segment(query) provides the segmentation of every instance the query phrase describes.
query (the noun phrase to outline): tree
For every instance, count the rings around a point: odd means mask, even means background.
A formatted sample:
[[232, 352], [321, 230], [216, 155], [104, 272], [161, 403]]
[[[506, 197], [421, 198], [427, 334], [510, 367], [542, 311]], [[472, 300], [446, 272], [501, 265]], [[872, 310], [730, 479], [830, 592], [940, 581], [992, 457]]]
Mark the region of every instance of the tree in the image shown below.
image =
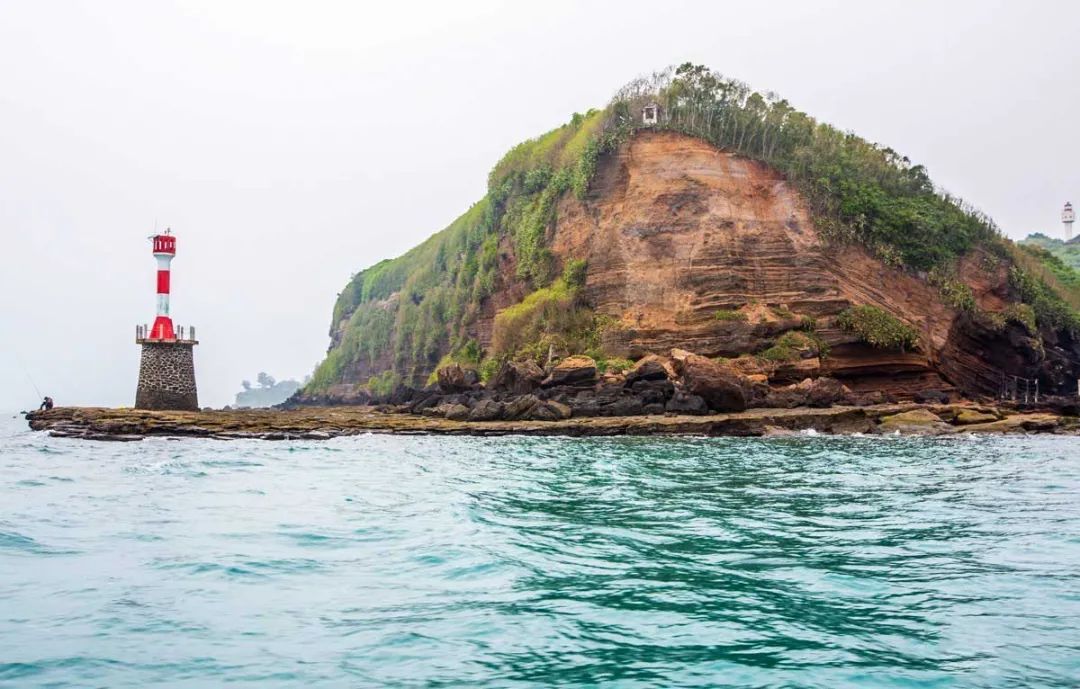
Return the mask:
[[242, 387], [245, 391], [250, 390], [252, 386], [250, 381], [244, 379], [241, 383]]
[[257, 381], [259, 385], [265, 388], [272, 388], [276, 383], [275, 378], [271, 376], [264, 372], [260, 372], [257, 376]]

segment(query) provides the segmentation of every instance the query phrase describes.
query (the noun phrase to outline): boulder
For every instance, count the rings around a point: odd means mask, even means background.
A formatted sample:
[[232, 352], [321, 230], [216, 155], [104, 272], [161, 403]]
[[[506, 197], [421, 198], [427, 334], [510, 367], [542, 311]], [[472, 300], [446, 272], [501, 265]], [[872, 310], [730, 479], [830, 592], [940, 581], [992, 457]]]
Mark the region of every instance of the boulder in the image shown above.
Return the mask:
[[663, 404], [674, 395], [674, 386], [670, 380], [664, 379], [661, 380], [654, 379], [650, 380], [638, 380], [631, 387], [633, 394], [641, 398], [643, 404]]
[[650, 354], [641, 359], [625, 373], [625, 384], [630, 387], [639, 381], [665, 381], [674, 376], [669, 361], [659, 356]]
[[683, 350], [674, 349], [671, 354], [675, 370], [681, 378], [686, 392], [704, 399], [709, 408], [718, 411], [744, 411], [747, 407], [752, 385], [747, 376], [728, 366], [702, 356]]
[[703, 398], [697, 395], [692, 394], [688, 394], [682, 391], [676, 391], [670, 400], [665, 404], [665, 410], [670, 413], [676, 414], [699, 415], [708, 413], [708, 406]]
[[426, 393], [413, 401], [409, 406], [409, 412], [416, 414], [421, 414], [426, 410], [437, 406], [442, 400], [441, 396], [436, 393]]
[[590, 357], [579, 355], [574, 355], [561, 360], [553, 367], [548, 375], [542, 382], [543, 387], [552, 387], [562, 385], [589, 383], [595, 382], [597, 371], [596, 362]]
[[468, 392], [479, 382], [479, 376], [474, 369], [462, 367], [458, 364], [451, 364], [440, 368], [436, 372], [438, 389], [445, 394]]
[[793, 408], [807, 405], [807, 389], [800, 387], [798, 383], [780, 388], [771, 390], [767, 394], [763, 406], [770, 408]]
[[475, 402], [468, 415], [468, 421], [492, 421], [502, 418], [504, 411], [504, 407], [503, 403], [490, 399], [485, 398]]
[[944, 422], [938, 415], [926, 409], [915, 409], [883, 417], [879, 420], [879, 431], [886, 433], [896, 432], [918, 434], [937, 434], [953, 431], [953, 427]]
[[980, 411], [973, 409], [962, 409], [957, 412], [954, 422], [959, 425], [964, 425], [990, 423], [995, 422], [999, 420], [997, 416], [993, 414]]
[[526, 418], [533, 408], [542, 401], [534, 395], [529, 394], [520, 396], [504, 404], [503, 418], [507, 420], [514, 420]]
[[552, 400], [539, 402], [530, 409], [526, 418], [531, 420], [552, 421], [567, 419], [571, 417], [572, 411], [569, 406]]
[[931, 389], [929, 390], [923, 390], [919, 391], [914, 394], [914, 400], [919, 403], [928, 404], [949, 404], [950, 399], [948, 394], [940, 390]]
[[468, 419], [471, 410], [463, 404], [448, 404], [445, 409], [444, 415], [447, 420], [458, 421], [463, 421]]
[[828, 407], [838, 403], [851, 401], [851, 391], [836, 379], [828, 377], [819, 377], [810, 382], [807, 392], [807, 404], [812, 407]]
[[538, 388], [544, 378], [544, 372], [538, 365], [530, 360], [525, 361], [512, 361], [504, 362], [492, 379], [489, 386], [491, 390], [517, 395], [529, 394]]

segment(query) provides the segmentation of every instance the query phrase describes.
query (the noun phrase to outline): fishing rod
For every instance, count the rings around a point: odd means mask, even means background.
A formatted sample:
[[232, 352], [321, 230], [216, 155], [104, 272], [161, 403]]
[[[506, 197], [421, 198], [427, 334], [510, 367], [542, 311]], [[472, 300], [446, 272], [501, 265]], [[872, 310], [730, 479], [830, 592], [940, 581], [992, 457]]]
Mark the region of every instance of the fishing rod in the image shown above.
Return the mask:
[[27, 380], [34, 389], [37, 396], [40, 399], [44, 397], [31, 376], [22, 358], [18, 352], [13, 349], [11, 350]]

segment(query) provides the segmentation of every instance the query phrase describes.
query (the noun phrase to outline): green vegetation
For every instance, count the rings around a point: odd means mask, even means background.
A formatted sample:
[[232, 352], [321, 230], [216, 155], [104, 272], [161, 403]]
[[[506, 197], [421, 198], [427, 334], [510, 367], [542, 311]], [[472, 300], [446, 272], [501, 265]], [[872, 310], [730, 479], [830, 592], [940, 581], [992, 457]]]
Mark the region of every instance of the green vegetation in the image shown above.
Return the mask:
[[1067, 243], [1062, 240], [1050, 237], [1040, 233], [1033, 233], [1019, 243], [1022, 247], [1037, 247], [1045, 250], [1060, 260], [1062, 264], [1076, 271], [1080, 271], [1080, 241], [1074, 241]]
[[974, 312], [977, 307], [974, 293], [970, 286], [964, 283], [955, 277], [954, 271], [941, 267], [937, 267], [929, 272], [928, 279], [930, 283], [938, 287], [944, 302], [961, 311]]
[[881, 308], [869, 305], [860, 305], [845, 309], [837, 316], [836, 323], [841, 329], [854, 334], [862, 341], [872, 346], [884, 349], [915, 349], [918, 343], [918, 332]]
[[809, 350], [823, 358], [828, 357], [829, 347], [821, 338], [812, 333], [796, 331], [789, 331], [780, 336], [773, 345], [756, 355], [760, 359], [772, 362], [785, 362], [800, 358], [801, 352]]
[[631, 368], [635, 364], [632, 360], [618, 357], [608, 358], [601, 357], [599, 358], [593, 357], [597, 364], [597, 369], [599, 373], [621, 373]]
[[[1080, 280], [1061, 256], [1018, 250], [1000, 236], [991, 219], [934, 186], [924, 168], [895, 151], [815, 120], [772, 93], [755, 92], [746, 85], [698, 65], [687, 63], [630, 83], [617, 92], [607, 108], [573, 115], [568, 123], [512, 148], [490, 171], [486, 196], [445, 229], [396, 259], [382, 261], [355, 275], [336, 300], [331, 331], [336, 341], [306, 388], [316, 393], [339, 381], [359, 363], [384, 372], [369, 385], [385, 386], [390, 371], [405, 383], [419, 383], [442, 361], [468, 360], [489, 376], [498, 362], [510, 356], [546, 357], [549, 351], [599, 351], [600, 334], [607, 325], [580, 298], [586, 266], [577, 260], [561, 267], [549, 246], [560, 200], [571, 194], [584, 199], [603, 153], [613, 150], [642, 127], [641, 108], [652, 101], [662, 106], [658, 127], [699, 137], [719, 147], [765, 162], [782, 173], [805, 197], [817, 227], [827, 240], [861, 244], [890, 266], [931, 277], [949, 304], [976, 312], [972, 290], [952, 277], [958, 259], [980, 246], [989, 259], [1008, 262], [1014, 288], [1031, 310], [1038, 326], [1077, 329], [1080, 300]], [[499, 313], [491, 352], [478, 351], [476, 322], [489, 295], [510, 289], [529, 293], [523, 302]], [[914, 346], [916, 338], [907, 326], [876, 321], [860, 311], [847, 315], [855, 329], [881, 346]], [[742, 321], [746, 315], [724, 309], [715, 315], [719, 321]], [[803, 319], [802, 330], [812, 332], [816, 324]]]
[[747, 321], [747, 315], [741, 311], [725, 309], [720, 309], [715, 314], [715, 318], [720, 321]]
[[393, 371], [388, 369], [370, 378], [365, 386], [370, 394], [377, 397], [384, 397], [390, 395], [402, 382], [401, 377]]

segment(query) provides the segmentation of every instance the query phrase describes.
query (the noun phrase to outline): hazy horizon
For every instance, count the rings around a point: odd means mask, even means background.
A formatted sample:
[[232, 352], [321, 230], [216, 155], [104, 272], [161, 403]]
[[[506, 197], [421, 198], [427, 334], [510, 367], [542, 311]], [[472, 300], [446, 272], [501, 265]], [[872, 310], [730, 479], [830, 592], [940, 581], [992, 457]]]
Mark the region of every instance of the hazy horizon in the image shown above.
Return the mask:
[[0, 410], [36, 406], [34, 383], [61, 404], [123, 406], [133, 403], [139, 354], [133, 328], [154, 318], [154, 266], [146, 236], [170, 226], [178, 238], [171, 305], [175, 322], [197, 328], [196, 368], [202, 405], [222, 406], [261, 370], [281, 379], [305, 377], [324, 354], [333, 302], [352, 274], [380, 260], [398, 255], [444, 227], [484, 195], [488, 171], [510, 147], [568, 121], [572, 113], [603, 106], [618, 87], [635, 77], [689, 60], [779, 94], [812, 116], [893, 148], [927, 167], [934, 182], [988, 213], [1014, 239], [1038, 231], [1059, 238], [1062, 203], [1080, 202], [1079, 143], [1068, 120], [1080, 101], [1075, 85], [1080, 49], [1074, 36], [1080, 5], [1062, 2], [1028, 3], [787, 3], [735, 8], [714, 3], [471, 3], [464, 5], [405, 3], [371, 9], [348, 3], [305, 3], [302, 8], [249, 2], [41, 3], [0, 6], [0, 288], [5, 293], [0, 318]]

